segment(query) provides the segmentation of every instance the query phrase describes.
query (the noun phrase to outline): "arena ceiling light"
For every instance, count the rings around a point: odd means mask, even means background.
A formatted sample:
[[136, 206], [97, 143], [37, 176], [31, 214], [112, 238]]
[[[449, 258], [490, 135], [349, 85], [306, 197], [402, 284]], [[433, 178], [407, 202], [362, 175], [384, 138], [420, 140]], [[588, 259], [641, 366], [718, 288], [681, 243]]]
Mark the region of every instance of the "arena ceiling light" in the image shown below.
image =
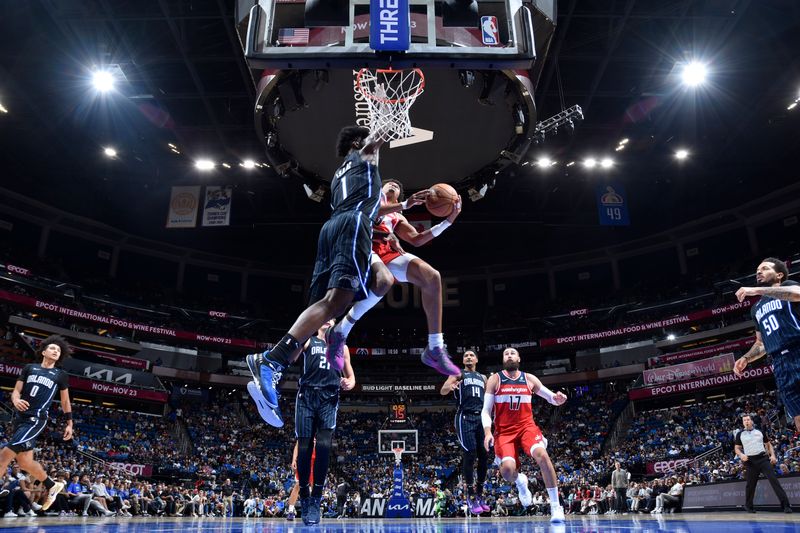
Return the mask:
[[584, 167], [589, 169], [593, 168], [598, 165], [597, 164], [597, 160], [595, 158], [589, 157], [590, 158], [586, 158], [583, 162]]
[[693, 61], [686, 64], [683, 68], [681, 76], [684, 84], [690, 87], [696, 87], [702, 85], [706, 80], [708, 73], [708, 69], [705, 64], [697, 61]]
[[601, 160], [600, 165], [602, 168], [607, 169], [611, 168], [613, 166], [614, 162], [611, 158], [606, 157]]
[[541, 168], [545, 169], [557, 164], [557, 162], [550, 159], [551, 158], [545, 157], [541, 157], [536, 161], [536, 165]]
[[115, 83], [114, 75], [110, 71], [104, 70], [95, 70], [92, 74], [92, 84], [97, 91], [104, 93], [113, 90]]
[[118, 154], [116, 150], [112, 147], [105, 147], [103, 151], [104, 155], [108, 157], [109, 158], [116, 158]]
[[1, 103], [0, 104], [0, 113], [6, 114], [8, 113], [8, 109]]
[[672, 341], [676, 339], [676, 335], [672, 334], [670, 334], [667, 336], [667, 340], [670, 341]]
[[255, 168], [256, 164], [253, 160], [249, 159], [246, 159], [240, 163], [240, 166], [248, 170]]
[[675, 152], [675, 158], [681, 161], [687, 159], [689, 155], [689, 151], [685, 149], [680, 149]]
[[201, 171], [209, 171], [214, 169], [215, 165], [214, 161], [207, 159], [200, 159], [195, 162], [195, 168]]

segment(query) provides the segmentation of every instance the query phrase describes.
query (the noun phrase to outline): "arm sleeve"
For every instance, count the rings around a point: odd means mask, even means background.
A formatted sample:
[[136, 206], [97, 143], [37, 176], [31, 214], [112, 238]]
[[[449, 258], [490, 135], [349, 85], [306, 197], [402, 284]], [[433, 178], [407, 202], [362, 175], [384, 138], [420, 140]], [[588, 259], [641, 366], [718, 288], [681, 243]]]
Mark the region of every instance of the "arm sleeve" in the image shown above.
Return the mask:
[[491, 428], [492, 424], [492, 418], [491, 414], [494, 406], [495, 400], [495, 395], [487, 393], [484, 396], [484, 403], [483, 408], [481, 414], [482, 423], [484, 428]]
[[735, 435], [734, 440], [735, 445], [737, 445], [742, 446], [741, 433], [740, 431], [737, 431]]

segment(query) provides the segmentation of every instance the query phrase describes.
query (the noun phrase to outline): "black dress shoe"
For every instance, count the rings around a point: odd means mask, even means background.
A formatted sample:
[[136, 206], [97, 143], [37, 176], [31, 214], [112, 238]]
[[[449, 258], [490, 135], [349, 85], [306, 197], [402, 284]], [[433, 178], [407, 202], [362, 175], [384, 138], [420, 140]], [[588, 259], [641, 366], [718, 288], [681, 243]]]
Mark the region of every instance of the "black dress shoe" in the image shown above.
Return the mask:
[[783, 512], [787, 514], [792, 514], [793, 512], [791, 506], [786, 506], [783, 508]]
[[748, 513], [755, 514], [756, 512], [756, 510], [754, 508], [750, 507], [745, 507], [745, 511]]

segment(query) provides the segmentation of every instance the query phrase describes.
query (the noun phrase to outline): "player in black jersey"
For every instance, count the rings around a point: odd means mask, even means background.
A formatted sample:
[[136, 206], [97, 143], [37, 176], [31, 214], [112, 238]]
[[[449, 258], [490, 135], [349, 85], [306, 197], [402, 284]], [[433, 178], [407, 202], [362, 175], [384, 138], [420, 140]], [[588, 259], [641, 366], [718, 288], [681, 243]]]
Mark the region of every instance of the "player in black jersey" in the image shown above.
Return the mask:
[[344, 314], [351, 302], [366, 296], [370, 266], [372, 223], [380, 207], [381, 181], [378, 169], [378, 151], [384, 141], [379, 134], [371, 134], [367, 128], [349, 125], [340, 131], [337, 142], [337, 155], [346, 159], [335, 173], [331, 183], [332, 215], [322, 228], [318, 241], [317, 257], [311, 285], [310, 304], [272, 350], [247, 356], [247, 363], [253, 377], [248, 386], [248, 391], [254, 400], [263, 419], [274, 427], [283, 427], [283, 421], [278, 406], [277, 386], [284, 368], [296, 360], [306, 341], [328, 320]]
[[[479, 359], [473, 350], [467, 350], [463, 356], [464, 370], [460, 376], [449, 376], [439, 392], [444, 396], [453, 392], [458, 405], [455, 417], [455, 428], [462, 451], [462, 464], [463, 476], [468, 492], [468, 504], [471, 512], [477, 515], [491, 510], [483, 498], [483, 488], [486, 478], [488, 466], [487, 462], [488, 454], [483, 445], [484, 431], [481, 419], [481, 411], [483, 407], [486, 377], [475, 370]], [[474, 466], [477, 457], [477, 483], [475, 485]]]
[[[350, 361], [349, 351], [345, 346], [343, 369], [340, 371], [332, 367], [325, 354], [326, 344], [323, 340], [328, 329], [333, 326], [334, 320], [329, 320], [319, 329], [316, 337], [312, 337], [305, 343], [303, 353], [303, 371], [300, 377], [295, 410], [295, 429], [297, 440], [297, 469], [302, 519], [307, 526], [320, 522], [320, 508], [322, 492], [327, 474], [330, 450], [337, 417], [339, 398], [339, 390], [351, 390], [355, 385], [355, 377]], [[313, 456], [313, 487], [309, 490]]]
[[35, 441], [47, 425], [48, 411], [57, 391], [60, 392], [61, 407], [67, 421], [63, 439], [70, 440], [73, 435], [72, 411], [69, 397], [67, 373], [59, 368], [60, 362], [70, 356], [70, 349], [65, 339], [55, 334], [44, 339], [39, 346], [39, 353], [42, 357], [42, 363], [25, 365], [10, 396], [16, 412], [13, 421], [13, 435], [6, 446], [0, 452], [0, 472], [5, 473], [11, 461], [15, 459], [20, 469], [27, 471], [36, 481], [43, 482], [49, 493], [41, 509], [47, 510], [64, 487], [65, 483], [53, 481], [38, 462], [33, 457]]
[[800, 433], [800, 284], [787, 279], [789, 274], [787, 264], [777, 258], [766, 258], [757, 266], [756, 277], [757, 287], [742, 287], [735, 294], [740, 302], [749, 297], [760, 296], [760, 300], [751, 307], [751, 315], [757, 326], [755, 342], [749, 351], [734, 364], [734, 374], [741, 376], [748, 363], [769, 354], [772, 360], [774, 377], [781, 397], [789, 414], [794, 420], [796, 430]]

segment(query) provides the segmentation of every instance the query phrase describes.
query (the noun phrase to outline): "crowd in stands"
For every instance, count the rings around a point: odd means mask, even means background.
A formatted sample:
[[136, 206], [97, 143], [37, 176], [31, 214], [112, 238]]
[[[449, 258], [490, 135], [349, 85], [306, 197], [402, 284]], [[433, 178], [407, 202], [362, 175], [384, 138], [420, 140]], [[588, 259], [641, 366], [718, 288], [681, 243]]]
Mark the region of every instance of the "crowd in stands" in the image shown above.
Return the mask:
[[[160, 417], [80, 405], [76, 410], [74, 443], [60, 443], [58, 421], [51, 423], [50, 434], [40, 441], [37, 456], [50, 471], [75, 483], [59, 500], [54, 512], [129, 515], [223, 515], [282, 516], [293, 481], [290, 459], [294, 439], [291, 398], [286, 398], [283, 407], [287, 425], [279, 431], [262, 423], [251, 403], [219, 399], [204, 404], [179, 404], [172, 416]], [[780, 461], [776, 469], [782, 475], [800, 471], [800, 458], [791, 449], [793, 432], [785, 429], [775, 415], [777, 404], [774, 392], [638, 413], [614, 449], [603, 452], [604, 442], [625, 401], [621, 394], [595, 387], [592, 393], [572, 397], [560, 411], [548, 406], [537, 409], [537, 419], [548, 439], [566, 511], [576, 514], [613, 513], [618, 506], [608, 480], [615, 459], [637, 474], [628, 487], [627, 510], [645, 512], [680, 508], [666, 495], [679, 490], [674, 486], [741, 477], [741, 465], [730, 451], [741, 413], [755, 412], [760, 425], [769, 425]], [[385, 419], [385, 414], [348, 411], [340, 413], [330, 474], [323, 497], [324, 516], [358, 515], [357, 502], [369, 497], [388, 497], [392, 487], [393, 456], [377, 454], [377, 433]], [[405, 490], [413, 497], [425, 496], [437, 499], [437, 515], [451, 516], [465, 513], [460, 473], [461, 452], [452, 429], [452, 411], [413, 414], [413, 423], [419, 431], [419, 454], [404, 457]], [[523, 511], [513, 488], [500, 478], [497, 467], [490, 467], [485, 493], [495, 515], [548, 512], [547, 496], [535, 463], [525, 457], [521, 469], [530, 473], [535, 505]], [[11, 492], [0, 505], [8, 513], [35, 513], [42, 492], [15, 469], [6, 476], [5, 485]], [[642, 477], [644, 462], [669, 458], [691, 458], [721, 445], [720, 451], [698, 462], [679, 466], [674, 479]], [[111, 462], [155, 465], [158, 480], [142, 478], [112, 468]], [[352, 488], [346, 507], [337, 509], [334, 485], [341, 478]], [[182, 429], [189, 435], [189, 447], [181, 446], [176, 435]]]

